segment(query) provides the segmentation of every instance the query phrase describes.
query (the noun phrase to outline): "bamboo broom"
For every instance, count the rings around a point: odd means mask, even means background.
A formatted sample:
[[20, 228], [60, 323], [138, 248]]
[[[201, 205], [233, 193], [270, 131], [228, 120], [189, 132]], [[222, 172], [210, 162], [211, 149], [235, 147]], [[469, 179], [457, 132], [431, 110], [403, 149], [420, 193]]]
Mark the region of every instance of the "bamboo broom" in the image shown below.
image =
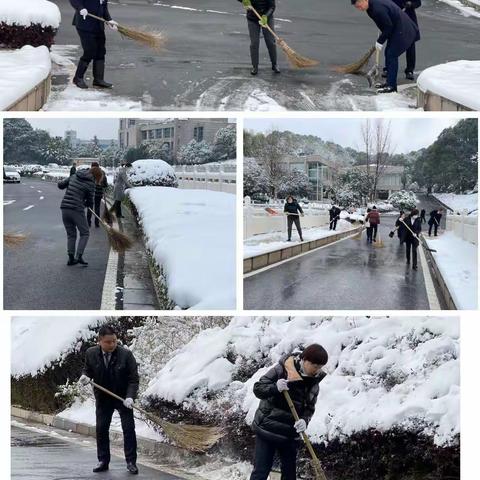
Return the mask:
[[[148, 32], [144, 30], [139, 30], [123, 25], [117, 24], [117, 28], [119, 33], [123, 36], [142, 44], [158, 52], [163, 50], [166, 42], [166, 38], [162, 32]], [[105, 19], [87, 12], [87, 15], [95, 19], [103, 22], [108, 23]]]
[[[274, 32], [272, 28], [268, 24], [262, 27], [268, 30], [274, 37], [286, 56], [290, 63], [294, 68], [306, 68], [315, 66], [319, 64], [319, 62], [315, 60], [304, 57], [299, 54], [294, 50], [288, 46], [286, 42]], [[246, 8], [249, 9], [258, 17], [259, 21], [263, 18], [261, 16], [253, 6], [250, 6]]]
[[405, 223], [403, 219], [400, 219], [400, 221], [411, 233], [417, 240], [422, 247], [426, 250], [430, 252], [437, 252], [437, 250], [427, 247], [420, 241], [420, 237]]
[[366, 54], [357, 61], [353, 63], [347, 65], [339, 66], [333, 66], [333, 70], [339, 73], [348, 74], [355, 74], [359, 73], [362, 68], [366, 65], [375, 51], [374, 45]]
[[4, 245], [7, 247], [13, 248], [18, 246], [22, 244], [26, 241], [26, 235], [19, 233], [15, 233], [9, 232], [11, 233], [4, 233], [3, 237], [4, 239]]
[[112, 211], [108, 208], [107, 202], [106, 199], [106, 195], [104, 194], [103, 198], [104, 204], [104, 208], [102, 218], [109, 226], [112, 226], [114, 218]]
[[[174, 424], [158, 417], [135, 405], [132, 407], [139, 412], [150, 421], [160, 426], [167, 437], [180, 447], [198, 453], [204, 453], [226, 434], [224, 430], [218, 427], [195, 425], [190, 425]], [[96, 388], [118, 400], [123, 402], [124, 399], [104, 387], [97, 384], [91, 380], [90, 383]]]
[[116, 229], [109, 225], [92, 210], [94, 209], [88, 208], [92, 213], [100, 222], [106, 231], [112, 249], [120, 253], [124, 253], [125, 251], [129, 249], [133, 246], [133, 242], [128, 236]]

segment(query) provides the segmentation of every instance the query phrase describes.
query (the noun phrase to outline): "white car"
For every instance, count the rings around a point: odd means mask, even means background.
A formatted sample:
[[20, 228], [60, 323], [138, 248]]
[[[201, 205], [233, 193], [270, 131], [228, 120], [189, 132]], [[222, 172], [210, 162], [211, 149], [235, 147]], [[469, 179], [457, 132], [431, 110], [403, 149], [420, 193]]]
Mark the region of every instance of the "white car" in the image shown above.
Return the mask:
[[21, 179], [20, 175], [16, 169], [12, 167], [6, 166], [3, 169], [3, 182], [6, 183], [20, 183]]

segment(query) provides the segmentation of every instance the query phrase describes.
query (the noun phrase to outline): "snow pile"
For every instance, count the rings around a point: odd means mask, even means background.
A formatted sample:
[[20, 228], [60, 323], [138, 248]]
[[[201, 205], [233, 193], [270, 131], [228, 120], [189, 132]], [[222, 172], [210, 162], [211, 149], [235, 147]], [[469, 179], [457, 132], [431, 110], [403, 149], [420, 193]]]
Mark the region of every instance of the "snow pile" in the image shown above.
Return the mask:
[[475, 4], [480, 6], [480, 2], [477, 0], [469, 0], [465, 1], [455, 0], [440, 0], [443, 2], [455, 8], [461, 12], [465, 17], [473, 16], [474, 17], [480, 18], [480, 12], [477, 11], [472, 7], [465, 4]]
[[414, 208], [418, 205], [419, 201], [414, 192], [411, 191], [401, 190], [390, 195], [388, 202], [395, 208], [402, 210], [410, 210]]
[[88, 340], [96, 334], [90, 329], [105, 321], [105, 318], [95, 317], [81, 317], [13, 317], [12, 325], [11, 376], [20, 377], [24, 375], [35, 375], [44, 371], [53, 363], [62, 360], [70, 353], [76, 350], [81, 344], [81, 340]]
[[137, 210], [147, 241], [147, 245], [158, 265], [162, 267], [166, 277], [169, 297], [181, 308], [209, 309], [226, 309], [235, 308], [236, 279], [235, 274], [235, 195], [210, 191], [188, 190], [160, 187], [141, 187], [128, 190], [130, 198]]
[[34, 47], [28, 45], [16, 50], [0, 50], [0, 110], [5, 110], [28, 93], [31, 90], [48, 77], [51, 69], [50, 53], [46, 46]]
[[478, 211], [478, 193], [470, 194], [439, 193], [433, 193], [434, 197], [454, 211], [462, 213], [466, 209], [468, 213]]
[[425, 237], [429, 247], [438, 251], [432, 253], [436, 263], [455, 303], [457, 309], [472, 310], [476, 309], [478, 304], [477, 252], [477, 246], [458, 237], [452, 232], [448, 231], [441, 235], [432, 239]]
[[324, 370], [329, 374], [320, 385], [320, 392], [315, 413], [308, 428], [308, 434], [316, 442], [327, 442], [372, 428], [383, 432], [395, 427], [418, 430], [433, 438], [436, 445], [447, 445], [455, 442], [460, 428], [459, 414], [460, 398], [459, 375], [459, 321], [455, 318], [417, 317], [336, 317], [332, 318], [308, 317], [236, 317], [225, 329], [215, 328], [202, 331], [173, 357], [150, 383], [145, 394], [181, 404], [185, 408], [198, 409], [206, 413], [226, 411], [241, 414], [250, 425], [260, 401], [253, 395], [253, 384], [283, 355], [302, 345], [321, 343], [329, 353], [329, 361]]
[[43, 27], [48, 27], [57, 28], [60, 26], [61, 16], [59, 8], [52, 2], [45, 0], [0, 0], [0, 23], [5, 23], [8, 25], [15, 25], [28, 27], [32, 24], [39, 24]]
[[472, 61], [460, 60], [431, 67], [424, 70], [419, 76], [417, 80], [417, 86], [422, 91], [439, 95], [466, 107], [476, 111], [480, 110], [480, 97], [478, 94], [480, 87], [480, 61]]
[[149, 185], [154, 186], [177, 187], [178, 183], [176, 175], [173, 167], [163, 160], [149, 159], [143, 159], [134, 162], [128, 174], [130, 182], [135, 186], [140, 186]]

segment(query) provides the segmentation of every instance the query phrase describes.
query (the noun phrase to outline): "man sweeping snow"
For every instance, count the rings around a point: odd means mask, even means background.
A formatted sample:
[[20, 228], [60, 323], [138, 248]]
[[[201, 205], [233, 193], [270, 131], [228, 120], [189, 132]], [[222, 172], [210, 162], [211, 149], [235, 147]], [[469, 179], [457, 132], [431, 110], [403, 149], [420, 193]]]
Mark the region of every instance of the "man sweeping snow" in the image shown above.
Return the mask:
[[[314, 414], [320, 383], [326, 375], [322, 370], [328, 359], [328, 354], [322, 346], [317, 344], [311, 344], [300, 355], [286, 355], [254, 385], [253, 392], [261, 400], [252, 425], [256, 435], [254, 468], [249, 480], [267, 480], [271, 471], [276, 451], [280, 457], [282, 480], [296, 480], [296, 460], [299, 434], [307, 429], [308, 423]], [[283, 391], [288, 391], [299, 416], [301, 420], [295, 421], [284, 395]], [[289, 381], [291, 368], [295, 369], [296, 376], [300, 376], [302, 381]]]
[[116, 31], [118, 23], [112, 19], [108, 9], [108, 0], [69, 0], [75, 10], [75, 14], [72, 23], [76, 28], [80, 38], [83, 50], [83, 54], [79, 61], [73, 82], [78, 87], [84, 89], [89, 88], [84, 80], [84, 76], [88, 68], [90, 62], [93, 61], [93, 86], [101, 88], [111, 88], [114, 86], [104, 80], [106, 47], [105, 46], [106, 40], [104, 27], [105, 23], [99, 20], [89, 16], [90, 13], [106, 20], [109, 27]]
[[399, 64], [399, 56], [412, 47], [413, 44], [420, 39], [420, 36], [418, 28], [405, 12], [400, 9], [392, 0], [351, 0], [352, 5], [359, 10], [364, 11], [370, 16], [380, 31], [380, 35], [375, 44], [376, 49], [380, 52], [385, 48], [385, 64], [387, 76], [387, 82], [384, 84], [376, 84], [377, 93], [391, 93], [397, 91], [397, 80]]
[[131, 351], [117, 344], [117, 337], [114, 329], [110, 326], [104, 325], [99, 329], [98, 345], [87, 349], [83, 373], [79, 380], [83, 385], [89, 385], [91, 381], [111, 391], [124, 399], [123, 403], [95, 388], [96, 412], [96, 431], [98, 464], [93, 470], [94, 474], [109, 470], [110, 455], [109, 430], [114, 410], [118, 411], [120, 416], [124, 439], [124, 449], [128, 472], [138, 475], [138, 469], [136, 465], [137, 451], [137, 446], [133, 408], [134, 401], [138, 393], [139, 379], [137, 363]]

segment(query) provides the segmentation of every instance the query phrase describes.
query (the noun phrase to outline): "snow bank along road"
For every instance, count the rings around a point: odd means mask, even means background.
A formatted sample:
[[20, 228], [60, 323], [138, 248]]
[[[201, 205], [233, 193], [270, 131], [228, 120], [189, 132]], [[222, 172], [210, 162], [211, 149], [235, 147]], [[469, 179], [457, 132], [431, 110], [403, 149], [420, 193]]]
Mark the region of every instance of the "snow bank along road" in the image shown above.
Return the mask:
[[66, 234], [61, 218], [60, 205], [64, 192], [58, 189], [56, 183], [22, 178], [22, 184], [4, 184], [4, 232], [21, 232], [27, 235], [27, 241], [21, 246], [4, 250], [4, 309], [77, 309], [100, 309], [101, 299], [109, 248], [105, 232], [101, 229], [92, 228], [89, 242], [84, 257], [90, 263], [87, 268], [78, 266], [67, 267]]
[[[48, 427], [40, 426], [36, 428], [20, 428], [14, 424], [11, 431], [11, 479], [33, 480], [41, 478], [43, 480], [59, 480], [63, 479], [76, 480], [93, 478], [92, 469], [96, 462], [95, 439], [87, 437], [83, 439], [74, 437], [67, 432], [48, 431]], [[128, 475], [125, 466], [125, 461], [121, 458], [113, 455], [109, 471], [101, 474], [102, 480], [126, 479]], [[140, 477], [146, 480], [180, 480], [180, 477], [175, 476], [150, 468], [139, 463]]]
[[[278, 33], [301, 54], [320, 60], [320, 66], [312, 70], [290, 71], [280, 51], [282, 75], [272, 76], [263, 40], [261, 46], [261, 67], [259, 77], [250, 77], [249, 44], [246, 22], [240, 2], [219, 0], [193, 0], [163, 1], [156, 4], [145, 0], [124, 0], [121, 5], [113, 4], [109, 7], [113, 17], [121, 23], [136, 26], [148, 26], [160, 29], [168, 36], [167, 50], [157, 56], [147, 49], [121, 37], [112, 31], [107, 32], [107, 79], [115, 84], [114, 94], [124, 102], [126, 97], [135, 102], [143, 102], [143, 108], [170, 110], [195, 108], [205, 110], [278, 110], [284, 108], [295, 110], [372, 110], [397, 107], [415, 103], [399, 95], [377, 97], [368, 87], [363, 77], [344, 77], [331, 71], [330, 66], [355, 61], [374, 43], [377, 33], [373, 24], [366, 14], [356, 11], [349, 2], [308, 0], [279, 2], [276, 13], [276, 25]], [[457, 9], [436, 0], [432, 0], [417, 10], [423, 38], [417, 49], [418, 71], [432, 65], [459, 59], [477, 59], [480, 46], [478, 32], [479, 18], [463, 16]], [[79, 45], [79, 39], [71, 23], [72, 9], [68, 1], [58, 2], [63, 20], [56, 41], [58, 45]], [[400, 72], [404, 69], [404, 58], [401, 58]], [[81, 92], [87, 99], [89, 93]]]

